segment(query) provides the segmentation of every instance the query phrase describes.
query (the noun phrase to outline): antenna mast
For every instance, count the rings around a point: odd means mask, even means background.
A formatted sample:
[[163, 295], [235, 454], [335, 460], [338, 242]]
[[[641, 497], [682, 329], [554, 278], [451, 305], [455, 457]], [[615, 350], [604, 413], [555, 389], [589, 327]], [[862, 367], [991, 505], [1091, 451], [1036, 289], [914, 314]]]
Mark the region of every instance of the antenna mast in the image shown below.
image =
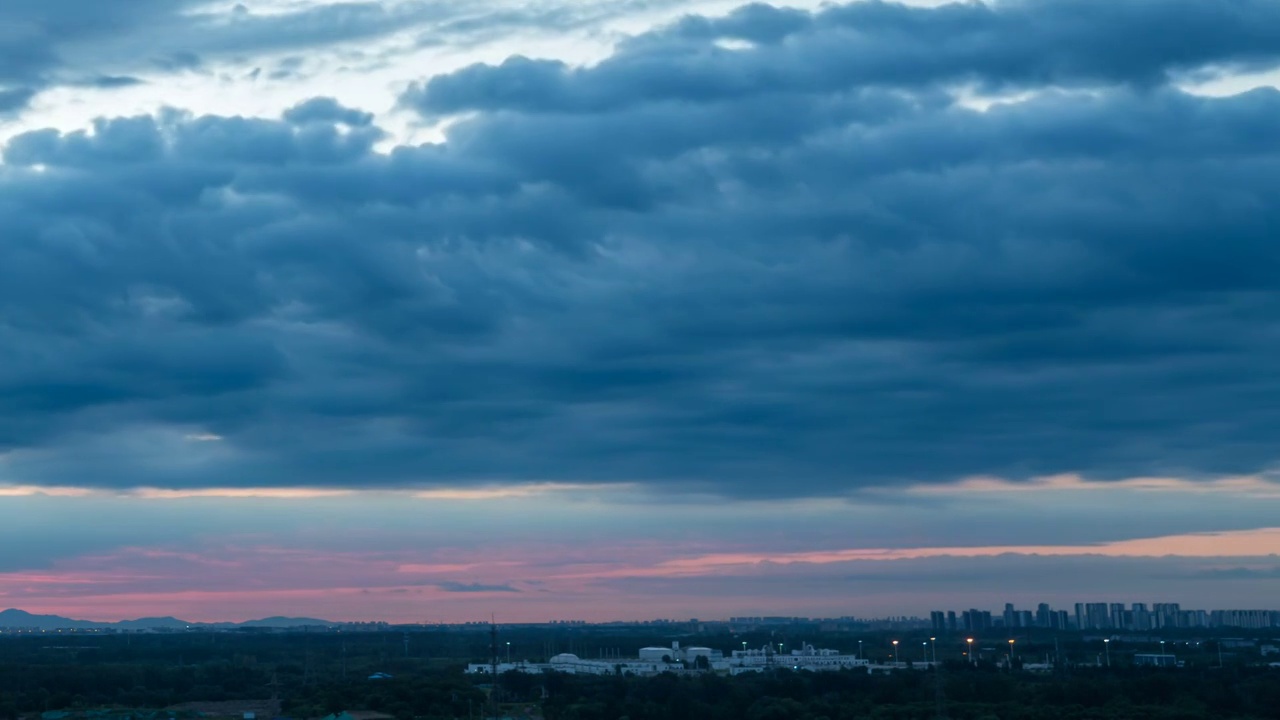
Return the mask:
[[497, 630], [495, 616], [491, 613], [491, 626], [490, 631], [491, 647], [490, 645], [491, 656], [490, 660], [491, 666], [491, 675], [492, 683], [490, 693], [490, 703], [492, 712], [496, 717], [497, 711], [498, 677]]
[[498, 658], [497, 647], [497, 630], [493, 615], [491, 617], [491, 628], [490, 632], [491, 640], [490, 651], [491, 671], [496, 683], [497, 673]]

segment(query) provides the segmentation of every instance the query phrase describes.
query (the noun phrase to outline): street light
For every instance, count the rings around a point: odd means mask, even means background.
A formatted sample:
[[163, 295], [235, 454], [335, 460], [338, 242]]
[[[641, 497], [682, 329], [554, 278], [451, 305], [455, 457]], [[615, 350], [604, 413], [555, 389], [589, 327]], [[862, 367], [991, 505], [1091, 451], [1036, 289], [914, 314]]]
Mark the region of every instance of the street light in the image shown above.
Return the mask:
[[896, 666], [899, 662], [898, 649], [899, 641], [897, 640], [893, 640], [892, 643], [894, 651], [894, 662]]
[[1108, 638], [1103, 640], [1106, 653], [1106, 666], [1109, 667], [1111, 666], [1111, 662], [1109, 648], [1110, 639]]
[[967, 638], [966, 641], [968, 645], [968, 658], [972, 664], [976, 664], [973, 654], [973, 646], [974, 638]]
[[863, 654], [863, 641], [859, 639], [858, 644], [859, 649], [858, 652], [858, 658], [862, 660]]
[[928, 643], [922, 640], [922, 661], [928, 662], [929, 658], [928, 647]]
[[1011, 671], [1013, 667], [1014, 652], [1014, 648], [1015, 640], [1013, 639], [1008, 640], [1009, 648], [1009, 665]]
[[507, 640], [506, 644], [507, 654], [507, 661], [509, 665], [511, 661], [511, 642]]
[[931, 647], [932, 662], [936, 665], [937, 661], [936, 654], [936, 637], [930, 637], [929, 639]]

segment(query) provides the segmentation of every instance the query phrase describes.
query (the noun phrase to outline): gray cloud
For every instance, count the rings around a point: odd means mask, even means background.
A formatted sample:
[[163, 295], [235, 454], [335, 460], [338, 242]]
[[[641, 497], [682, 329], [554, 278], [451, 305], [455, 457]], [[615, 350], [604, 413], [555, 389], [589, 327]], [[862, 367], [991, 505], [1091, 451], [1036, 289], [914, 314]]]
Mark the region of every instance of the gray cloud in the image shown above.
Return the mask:
[[16, 113], [26, 108], [36, 93], [34, 89], [26, 87], [9, 89], [0, 89], [0, 116]]
[[128, 76], [119, 76], [99, 75], [88, 80], [83, 84], [93, 87], [103, 89], [107, 89], [129, 87], [144, 84], [146, 82], [136, 77]]
[[1280, 580], [1280, 567], [1274, 566], [1263, 568], [1239, 566], [1235, 567], [1211, 568], [1200, 571], [1197, 575], [1202, 578], [1208, 579], [1229, 581], [1246, 580]]
[[459, 593], [484, 593], [493, 592], [516, 593], [521, 591], [508, 585], [501, 585], [470, 583], [449, 582], [435, 583], [434, 586], [446, 592]]
[[856, 598], [854, 609], [860, 616], [925, 611], [933, 609], [997, 608], [1006, 601], [1026, 610], [1043, 601], [1070, 612], [1073, 603], [1096, 601], [1153, 602], [1181, 602], [1185, 608], [1269, 607], [1276, 589], [1275, 575], [1220, 576], [1211, 573], [1212, 565], [1236, 565], [1242, 558], [1201, 559], [1178, 557], [1146, 558], [1123, 557], [1006, 555], [982, 558], [936, 558], [890, 561], [859, 561], [821, 565], [763, 565], [713, 576], [608, 578], [597, 583], [615, 594], [670, 598], [691, 605], [712, 597], [726, 615], [761, 613], [773, 609], [784, 613], [796, 607], [797, 597], [806, 597], [807, 611], [822, 616], [836, 616], [851, 609], [849, 598]]
[[365, 127], [372, 124], [374, 117], [371, 113], [363, 112], [343, 107], [334, 98], [320, 97], [307, 101], [287, 110], [283, 117], [286, 121], [295, 124], [302, 125], [313, 122], [332, 124], [336, 123], [348, 125], [354, 127]]
[[[0, 447], [13, 451], [5, 474], [26, 482], [106, 485], [416, 485], [498, 480], [626, 480], [737, 495], [806, 495], [983, 473], [1020, 477], [1072, 470], [1103, 478], [1168, 473], [1197, 477], [1268, 469], [1276, 463], [1276, 296], [1280, 93], [1269, 89], [1218, 99], [1189, 96], [1161, 83], [1171, 73], [1273, 58], [1269, 3], [1107, 3], [1112, 23], [1064, 22], [1060, 3], [914, 9], [862, 3], [811, 14], [752, 7], [720, 20], [695, 19], [626, 42], [615, 58], [586, 71], [521, 60], [434, 78], [404, 98], [426, 114], [475, 112], [450, 130], [447, 143], [374, 152], [384, 135], [364, 113], [317, 98], [275, 120], [165, 115], [100, 121], [93, 133], [32, 132], [9, 142], [0, 171], [0, 219], [7, 228], [0, 286]], [[221, 451], [182, 463], [183, 447], [119, 446], [118, 435], [156, 426], [198, 427], [222, 437]], [[859, 66], [857, 37], [911, 51], [955, 29], [954, 73], [904, 56], [879, 68]], [[980, 113], [956, 105], [940, 84], [957, 80], [1044, 90], [1037, 98]], [[1143, 43], [1151, 27], [1189, 29], [1177, 47]], [[750, 49], [718, 50], [724, 36], [755, 42]], [[1096, 58], [1084, 49], [1125, 46]]]
[[[141, 0], [125, 3], [99, 3], [82, 0], [14, 0], [0, 5], [0, 84], [17, 83], [32, 88], [42, 88], [57, 81], [57, 76], [70, 68], [68, 52], [74, 55], [76, 48], [111, 41], [116, 37], [132, 35], [148, 24], [163, 25], [180, 15], [193, 4], [192, 0]], [[102, 69], [90, 63], [85, 67]]]

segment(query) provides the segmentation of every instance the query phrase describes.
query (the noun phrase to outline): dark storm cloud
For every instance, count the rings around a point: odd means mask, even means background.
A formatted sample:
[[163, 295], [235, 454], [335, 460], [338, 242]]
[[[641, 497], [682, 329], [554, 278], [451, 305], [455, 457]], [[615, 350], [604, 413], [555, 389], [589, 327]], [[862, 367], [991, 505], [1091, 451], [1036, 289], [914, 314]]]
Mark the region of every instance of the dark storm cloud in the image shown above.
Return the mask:
[[[1170, 72], [1266, 60], [1280, 50], [1266, 3], [1122, 2], [1097, 7], [1111, 22], [1065, 21], [1066, 6], [1054, 2], [919, 10], [872, 3], [807, 14], [753, 7], [720, 20], [694, 19], [627, 41], [615, 58], [585, 71], [520, 60], [428, 80], [404, 98], [427, 114], [470, 112], [441, 144], [373, 151], [385, 137], [365, 113], [319, 98], [290, 109], [281, 120], [165, 115], [101, 121], [92, 133], [31, 132], [9, 142], [0, 175], [5, 262], [0, 264], [0, 444], [12, 452], [2, 472], [21, 482], [104, 485], [404, 485], [514, 480], [630, 480], [740, 495], [841, 493], [866, 485], [996, 474], [1017, 478], [1072, 470], [1103, 478], [1172, 473], [1196, 477], [1269, 469], [1277, 461], [1280, 248], [1273, 241], [1280, 219], [1280, 93], [1270, 88], [1223, 99], [1195, 97], [1159, 83]], [[1036, 98], [979, 112], [955, 105], [942, 80], [1046, 90]], [[222, 437], [214, 443], [125, 442], [160, 428]], [[907, 54], [864, 68], [857, 37]], [[1188, 30], [1180, 43], [1147, 43], [1151, 27]], [[937, 45], [956, 71], [909, 53]], [[725, 36], [754, 42], [748, 49], [719, 49]]]
[[[1265, 0], [1178, 0], [1172, 3], [1057, 0], [1029, 0], [1011, 2], [954, 4], [931, 9], [874, 1], [838, 6], [813, 14], [761, 5], [748, 6], [720, 19], [690, 18], [667, 31], [653, 33], [624, 44], [616, 55], [595, 67], [574, 70], [560, 62], [513, 58], [498, 66], [478, 65], [434, 79], [410, 92], [406, 100], [429, 114], [503, 109], [533, 112], [599, 112], [663, 101], [699, 103], [773, 93], [835, 93], [853, 86], [915, 87], [950, 82], [975, 82], [989, 89], [1124, 82], [1144, 87], [1164, 82], [1171, 74], [1212, 65], [1229, 67], [1273, 63], [1280, 55], [1280, 6]], [[719, 48], [712, 44], [726, 39], [754, 44], [751, 53]]]

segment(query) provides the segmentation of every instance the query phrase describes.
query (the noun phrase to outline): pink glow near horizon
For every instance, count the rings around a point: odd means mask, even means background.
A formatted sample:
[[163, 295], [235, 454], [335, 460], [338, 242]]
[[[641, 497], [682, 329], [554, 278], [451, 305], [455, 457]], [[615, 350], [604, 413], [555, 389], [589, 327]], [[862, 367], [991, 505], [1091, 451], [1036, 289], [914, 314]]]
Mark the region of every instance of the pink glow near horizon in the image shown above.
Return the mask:
[[174, 615], [195, 621], [241, 619], [282, 614], [321, 616], [331, 619], [372, 618], [407, 622], [472, 620], [479, 607], [500, 609], [509, 621], [570, 617], [591, 620], [652, 617], [661, 612], [686, 615], [739, 603], [744, 615], [756, 611], [796, 612], [793, 598], [763, 595], [724, 599], [666, 586], [616, 586], [612, 583], [788, 577], [784, 569], [827, 574], [856, 562], [883, 565], [934, 558], [972, 559], [1005, 556], [1136, 558], [1153, 557], [1264, 559], [1280, 555], [1280, 527], [1247, 531], [1180, 535], [1088, 545], [886, 548], [776, 552], [716, 552], [691, 554], [686, 544], [597, 545], [559, 548], [548, 546], [468, 552], [454, 547], [437, 553], [392, 552], [336, 553], [285, 547], [225, 545], [198, 552], [139, 547], [61, 561], [47, 571], [0, 573], [0, 603], [33, 611], [109, 620], [151, 615]]

